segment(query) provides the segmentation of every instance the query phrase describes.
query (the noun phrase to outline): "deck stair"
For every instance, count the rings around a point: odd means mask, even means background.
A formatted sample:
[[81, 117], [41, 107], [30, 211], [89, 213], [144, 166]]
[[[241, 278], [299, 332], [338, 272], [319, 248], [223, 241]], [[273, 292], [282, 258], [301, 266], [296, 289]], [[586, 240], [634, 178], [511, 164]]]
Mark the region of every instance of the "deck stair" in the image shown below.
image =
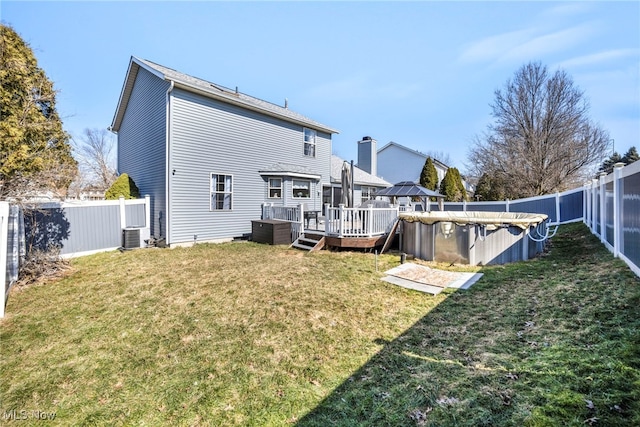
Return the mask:
[[311, 252], [320, 250], [324, 248], [325, 244], [325, 239], [324, 235], [315, 233], [303, 233], [291, 246], [299, 249], [309, 251]]

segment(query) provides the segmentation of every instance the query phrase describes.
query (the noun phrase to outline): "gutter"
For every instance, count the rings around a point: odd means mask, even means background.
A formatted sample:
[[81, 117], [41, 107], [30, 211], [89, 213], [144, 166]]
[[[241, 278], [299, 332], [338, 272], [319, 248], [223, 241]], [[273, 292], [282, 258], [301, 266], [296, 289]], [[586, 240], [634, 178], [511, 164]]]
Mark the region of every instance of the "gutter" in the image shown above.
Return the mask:
[[166, 161], [165, 172], [165, 193], [166, 197], [165, 204], [165, 240], [167, 245], [170, 245], [170, 235], [169, 231], [171, 214], [170, 213], [170, 157], [170, 141], [171, 119], [171, 107], [170, 109], [171, 94], [176, 83], [171, 79], [170, 85], [166, 92], [166, 113], [165, 118], [166, 122], [165, 137], [165, 146], [166, 152], [165, 157]]

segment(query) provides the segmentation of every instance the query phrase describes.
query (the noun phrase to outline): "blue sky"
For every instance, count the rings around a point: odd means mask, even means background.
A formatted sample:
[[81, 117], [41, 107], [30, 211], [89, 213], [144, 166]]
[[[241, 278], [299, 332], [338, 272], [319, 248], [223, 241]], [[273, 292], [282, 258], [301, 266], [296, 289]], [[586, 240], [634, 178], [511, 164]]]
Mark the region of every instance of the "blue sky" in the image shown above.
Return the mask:
[[29, 43], [44, 70], [60, 92], [57, 103], [67, 131], [78, 137], [85, 128], [106, 128], [111, 123], [131, 55], [199, 77], [283, 106], [286, 97], [291, 109], [341, 131], [333, 140], [333, 152], [348, 160], [356, 159], [356, 142], [365, 134], [378, 140], [378, 148], [392, 141], [423, 152], [443, 152], [464, 172], [469, 147], [474, 137], [482, 133], [491, 121], [490, 109], [495, 90], [501, 88], [517, 69], [529, 61], [540, 61], [552, 71], [562, 67], [590, 101], [590, 117], [608, 131], [621, 155], [631, 146], [640, 147], [640, 2], [503, 2], [124, 2], [0, 2], [0, 18], [11, 26]]

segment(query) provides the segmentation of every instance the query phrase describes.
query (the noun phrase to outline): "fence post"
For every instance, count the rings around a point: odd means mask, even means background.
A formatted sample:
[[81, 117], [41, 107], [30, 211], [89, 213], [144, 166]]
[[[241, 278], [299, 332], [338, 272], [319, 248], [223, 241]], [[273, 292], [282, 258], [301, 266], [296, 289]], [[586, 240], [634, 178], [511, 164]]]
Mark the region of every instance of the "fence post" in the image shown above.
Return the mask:
[[600, 223], [600, 239], [603, 244], [606, 240], [606, 220], [605, 216], [606, 210], [606, 205], [605, 182], [606, 172], [601, 172], [599, 179], [599, 185]]
[[599, 218], [599, 210], [596, 216], [596, 197], [598, 189], [597, 179], [593, 178], [592, 181], [591, 192], [592, 204], [591, 202], [592, 214], [592, 220], [591, 229], [594, 234], [598, 235], [597, 230], [596, 218]]
[[119, 199], [120, 215], [120, 219], [121, 229], [127, 228], [126, 227], [126, 216], [125, 201], [124, 197], [120, 196]]
[[560, 209], [560, 196], [559, 192], [556, 192], [555, 197], [555, 210], [556, 222], [559, 223], [561, 222]]
[[583, 189], [583, 223], [584, 223], [590, 227], [590, 198], [588, 197], [590, 194], [589, 188], [589, 184], [588, 182], [584, 184]]
[[510, 201], [511, 200], [507, 199], [505, 201], [505, 209], [507, 213], [510, 212]]
[[1, 290], [0, 301], [0, 318], [4, 317], [7, 298], [7, 284], [6, 280], [7, 274], [7, 258], [8, 252], [7, 248], [8, 242], [8, 231], [9, 213], [10, 207], [8, 202], [0, 202], [0, 286]]
[[622, 208], [621, 204], [623, 191], [621, 184], [622, 174], [622, 170], [625, 164], [621, 162], [614, 164], [613, 177], [613, 191], [614, 195], [613, 206], [613, 218], [614, 246], [613, 256], [617, 258], [619, 255], [621, 246], [622, 228]]

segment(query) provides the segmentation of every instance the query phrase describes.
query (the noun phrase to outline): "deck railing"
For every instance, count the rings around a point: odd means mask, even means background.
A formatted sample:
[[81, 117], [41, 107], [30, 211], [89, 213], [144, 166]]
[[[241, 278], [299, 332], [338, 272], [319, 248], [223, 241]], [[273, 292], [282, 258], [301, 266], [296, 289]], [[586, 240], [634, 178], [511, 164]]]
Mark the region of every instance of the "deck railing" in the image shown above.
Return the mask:
[[371, 237], [384, 235], [390, 232], [397, 217], [398, 219], [399, 207], [387, 208], [347, 208], [342, 205], [336, 208], [325, 204], [325, 234], [329, 236], [346, 237]]
[[[385, 208], [347, 208], [342, 205], [338, 207], [332, 207], [326, 204], [324, 217], [315, 218], [315, 229], [308, 230], [315, 232], [324, 230], [324, 235], [342, 237], [371, 237], [384, 235], [389, 233], [395, 221], [398, 217], [399, 207]], [[271, 204], [262, 204], [262, 219], [271, 219], [282, 220], [291, 222], [292, 228], [292, 240], [294, 241], [305, 231], [304, 206], [289, 207], [275, 206]]]
[[299, 205], [294, 207], [276, 206], [271, 203], [266, 203], [262, 205], [262, 219], [272, 219], [285, 221], [289, 221], [291, 224], [291, 237], [292, 241], [296, 241], [304, 232], [304, 225], [303, 221], [304, 215], [304, 205]]

